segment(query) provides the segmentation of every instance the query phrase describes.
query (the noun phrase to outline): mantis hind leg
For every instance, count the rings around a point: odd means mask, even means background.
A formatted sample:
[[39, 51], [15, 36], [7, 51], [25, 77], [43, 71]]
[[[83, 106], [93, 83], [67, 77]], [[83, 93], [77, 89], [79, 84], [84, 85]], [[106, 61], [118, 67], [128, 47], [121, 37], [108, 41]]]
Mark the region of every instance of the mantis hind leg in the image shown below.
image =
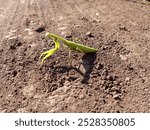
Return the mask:
[[[82, 53], [83, 55], [84, 53], [81, 49], [77, 47], [76, 50], [77, 51]], [[81, 61], [80, 59], [78, 69], [80, 68], [83, 63], [82, 59]]]

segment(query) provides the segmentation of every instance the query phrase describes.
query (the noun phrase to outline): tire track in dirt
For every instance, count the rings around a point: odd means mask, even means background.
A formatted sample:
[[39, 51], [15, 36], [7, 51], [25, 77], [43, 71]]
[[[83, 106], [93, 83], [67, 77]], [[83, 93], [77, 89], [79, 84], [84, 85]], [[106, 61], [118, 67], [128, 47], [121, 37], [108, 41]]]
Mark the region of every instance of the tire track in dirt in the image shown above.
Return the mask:
[[[23, 41], [18, 40], [21, 39], [22, 37], [19, 33], [23, 31], [23, 27], [24, 11], [28, 10], [27, 9], [27, 6], [29, 1], [26, 1], [26, 4], [24, 5], [23, 1], [8, 1], [9, 5], [8, 3], [6, 11], [4, 14], [6, 17], [6, 25], [3, 29], [3, 33], [1, 41], [3, 47], [1, 48], [4, 48], [4, 54], [2, 55], [1, 56], [1, 61], [5, 64], [1, 64], [1, 68], [3, 68], [1, 73], [5, 73], [6, 75], [7, 76], [3, 77], [3, 81], [1, 83], [4, 94], [2, 95], [4, 99], [2, 102], [7, 102], [12, 108], [10, 107], [9, 111], [11, 111], [14, 109], [15, 105], [19, 106], [22, 95], [18, 101], [16, 101], [16, 94], [13, 92], [16, 91], [20, 96], [20, 90], [19, 88], [20, 86], [18, 83], [15, 87], [15, 83], [14, 81], [18, 80], [12, 77], [7, 74], [10, 69], [15, 70], [11, 72], [15, 72], [17, 75], [17, 71], [14, 69], [16, 69], [20, 67], [19, 65], [15, 66], [15, 64], [10, 60], [14, 58], [14, 61], [17, 60], [22, 57], [22, 53], [24, 56], [25, 52], [25, 51], [21, 53], [18, 51], [24, 51], [17, 48], [17, 51], [11, 51], [11, 49], [9, 49], [9, 45], [11, 48], [11, 46], [16, 48], [18, 45], [21, 46]], [[3, 110], [5, 110], [5, 106], [4, 103], [0, 104], [4, 106]], [[17, 102], [19, 102], [13, 105], [12, 105], [13, 103]], [[11, 101], [13, 102], [9, 103], [11, 99]], [[2, 25], [5, 23], [1, 23]], [[6, 57], [4, 58], [2, 58], [2, 57]], [[18, 64], [20, 62], [19, 60]], [[21, 85], [22, 87], [23, 85], [23, 84]], [[9, 77], [9, 81], [8, 79]], [[8, 16], [9, 15], [11, 16]], [[19, 39], [18, 38], [19, 36]], [[23, 72], [23, 69], [22, 70]]]
[[[9, 27], [7, 27], [11, 25], [9, 25], [13, 18], [14, 13], [17, 7], [13, 4], [16, 4], [11, 0], [9, 1], [7, 1], [7, 3], [3, 1], [1, 2], [6, 3], [3, 5], [6, 5], [2, 8], [3, 12], [1, 15], [4, 17], [1, 19], [0, 26], [2, 31], [0, 31], [4, 33], [1, 33], [0, 38], [1, 38], [1, 42], [0, 43], [2, 42], [3, 38], [4, 35], [5, 37], [5, 33], [6, 34]], [[10, 13], [11, 10], [12, 14], [11, 16], [8, 16]], [[5, 27], [3, 26], [4, 24], [5, 22]]]
[[[23, 1], [18, 0], [17, 2], [11, 1], [8, 2], [9, 6], [8, 4], [6, 9], [5, 10], [5, 11], [3, 15], [5, 16], [4, 22], [3, 20], [1, 24], [2, 26], [5, 21], [5, 25], [7, 26], [3, 27], [3, 35], [0, 36], [4, 37], [0, 40], [2, 41], [8, 38], [9, 39], [17, 38], [18, 37], [17, 35], [17, 31], [20, 32], [22, 24], [22, 20], [24, 19], [24, 11], [28, 8], [26, 8], [27, 6], [26, 5], [28, 2], [27, 0], [25, 6], [23, 2]], [[15, 23], [14, 27], [13, 25], [12, 27], [12, 23]], [[9, 17], [8, 15], [9, 13]]]

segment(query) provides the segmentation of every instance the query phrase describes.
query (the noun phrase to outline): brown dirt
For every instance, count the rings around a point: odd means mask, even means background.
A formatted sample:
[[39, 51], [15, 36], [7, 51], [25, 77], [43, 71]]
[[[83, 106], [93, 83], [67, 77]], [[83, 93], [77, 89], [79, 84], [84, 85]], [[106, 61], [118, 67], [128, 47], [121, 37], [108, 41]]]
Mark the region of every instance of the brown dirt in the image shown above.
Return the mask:
[[[0, 3], [0, 80], [0, 112], [150, 112], [150, 27], [150, 5], [148, 1], [136, 0], [82, 0], [78, 1], [70, 0], [7, 0], [1, 0]], [[44, 37], [45, 32], [50, 32], [71, 39], [75, 38], [82, 43], [99, 49], [98, 50], [97, 54], [91, 54], [85, 55], [74, 52], [71, 53], [72, 66], [69, 62], [68, 57], [68, 52], [62, 48], [44, 63], [43, 67], [39, 65], [39, 55], [44, 51], [50, 49], [53, 45], [51, 39]], [[92, 33], [92, 36], [88, 35], [88, 32]]]

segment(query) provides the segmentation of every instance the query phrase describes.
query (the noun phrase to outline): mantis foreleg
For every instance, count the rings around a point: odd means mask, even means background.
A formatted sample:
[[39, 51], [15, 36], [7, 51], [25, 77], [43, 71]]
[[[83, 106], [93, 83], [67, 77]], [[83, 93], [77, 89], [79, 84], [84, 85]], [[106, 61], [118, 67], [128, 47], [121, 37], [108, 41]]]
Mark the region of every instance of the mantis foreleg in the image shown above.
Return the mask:
[[[44, 52], [40, 55], [40, 59], [42, 58], [41, 64], [43, 64], [46, 58], [46, 59], [52, 55], [53, 54], [60, 48], [60, 45], [58, 41], [55, 37], [54, 42], [55, 43], [55, 48], [52, 49]], [[44, 57], [43, 56], [44, 56]], [[43, 58], [42, 57], [43, 57]]]

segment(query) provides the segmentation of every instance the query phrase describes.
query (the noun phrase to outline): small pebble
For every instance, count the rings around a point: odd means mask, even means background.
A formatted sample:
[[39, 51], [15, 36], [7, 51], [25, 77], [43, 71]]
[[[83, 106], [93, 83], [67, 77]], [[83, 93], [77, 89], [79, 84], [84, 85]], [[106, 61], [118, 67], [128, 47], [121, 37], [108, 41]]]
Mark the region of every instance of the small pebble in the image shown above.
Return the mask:
[[82, 93], [80, 96], [79, 94], [79, 99], [83, 100], [85, 97]]
[[116, 94], [112, 97], [115, 99], [120, 99], [121, 94], [120, 96], [120, 94]]
[[126, 76], [125, 81], [129, 81], [130, 79], [131, 78], [127, 77]]
[[124, 55], [120, 55], [121, 60], [127, 60], [127, 57]]
[[86, 34], [86, 36], [90, 37], [91, 38], [95, 36], [90, 32], [88, 31]]
[[115, 79], [110, 75], [109, 74], [106, 78], [111, 81], [113, 81]]

